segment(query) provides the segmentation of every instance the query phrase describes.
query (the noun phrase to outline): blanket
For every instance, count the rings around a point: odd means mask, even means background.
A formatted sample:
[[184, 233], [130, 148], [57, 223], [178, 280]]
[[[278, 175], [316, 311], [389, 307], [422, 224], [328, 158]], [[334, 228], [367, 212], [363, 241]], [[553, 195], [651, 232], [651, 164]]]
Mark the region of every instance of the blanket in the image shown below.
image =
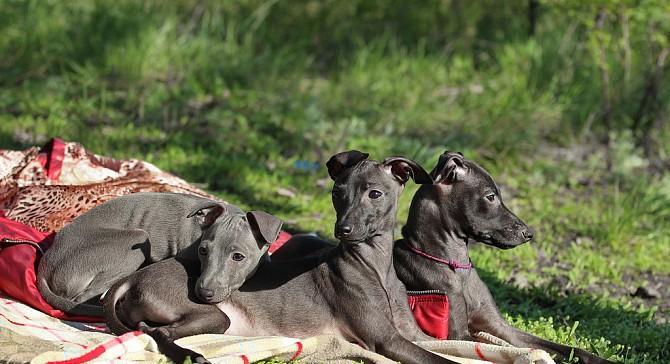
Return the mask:
[[[87, 210], [112, 198], [136, 192], [175, 192], [192, 194], [225, 202], [146, 162], [137, 160], [118, 160], [90, 153], [80, 144], [54, 139], [41, 148], [34, 147], [23, 151], [0, 150], [0, 292], [5, 293], [0, 299], [0, 356], [12, 362], [58, 362], [75, 363], [91, 361], [113, 362], [122, 361], [154, 362], [163, 358], [158, 352], [155, 343], [149, 336], [136, 332], [117, 337], [110, 335], [104, 325], [85, 323], [99, 321], [99, 318], [71, 316], [52, 307], [41, 297], [35, 285], [35, 270], [40, 257], [49, 246], [55, 232]], [[298, 359], [302, 362], [357, 362], [388, 363], [387, 359], [334, 336], [319, 336], [302, 340], [278, 337], [245, 338], [221, 335], [199, 335], [181, 339], [179, 343], [221, 363], [243, 363], [275, 357], [287, 361]], [[420, 345], [464, 363], [492, 362], [505, 363], [553, 363], [544, 351], [514, 348], [496, 338], [483, 334], [480, 339], [501, 345], [454, 341], [425, 342]], [[426, 332], [441, 339], [446, 337], [449, 307], [447, 297], [429, 296], [409, 297], [410, 306]], [[278, 249], [291, 235], [282, 232], [278, 240], [271, 245], [270, 253]]]
[[[158, 351], [155, 343], [151, 337], [136, 331], [117, 337], [106, 333], [106, 328], [102, 325], [59, 320], [5, 297], [0, 297], [0, 353], [8, 363], [60, 363], [75, 364], [93, 361], [103, 363], [142, 362], [151, 363], [166, 359]], [[255, 361], [273, 358], [289, 362], [294, 360], [304, 363], [370, 363], [389, 364], [393, 361], [334, 336], [324, 335], [301, 339], [269, 336], [259, 337], [241, 337], [225, 335], [198, 335], [180, 339], [176, 343], [202, 353], [214, 363], [237, 364], [247, 364]], [[540, 350], [515, 348], [474, 342], [454, 341], [419, 342], [418, 344], [458, 362], [470, 364], [493, 363], [525, 364], [534, 363], [554, 363], [547, 353]]]

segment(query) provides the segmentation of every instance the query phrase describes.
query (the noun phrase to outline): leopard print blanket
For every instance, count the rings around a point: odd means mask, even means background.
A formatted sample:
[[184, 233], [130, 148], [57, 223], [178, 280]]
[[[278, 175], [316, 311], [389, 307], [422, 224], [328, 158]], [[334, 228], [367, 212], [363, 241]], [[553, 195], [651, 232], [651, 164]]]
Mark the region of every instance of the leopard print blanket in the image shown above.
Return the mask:
[[162, 171], [150, 163], [134, 159], [126, 160], [119, 160], [90, 153], [80, 144], [73, 142], [65, 142], [59, 139], [53, 139], [43, 147], [32, 147], [22, 151], [0, 150], [0, 214], [45, 232], [58, 230], [78, 216], [95, 206], [116, 197], [138, 192], [173, 192], [191, 194], [225, 202], [189, 184], [185, 181], [171, 174]]

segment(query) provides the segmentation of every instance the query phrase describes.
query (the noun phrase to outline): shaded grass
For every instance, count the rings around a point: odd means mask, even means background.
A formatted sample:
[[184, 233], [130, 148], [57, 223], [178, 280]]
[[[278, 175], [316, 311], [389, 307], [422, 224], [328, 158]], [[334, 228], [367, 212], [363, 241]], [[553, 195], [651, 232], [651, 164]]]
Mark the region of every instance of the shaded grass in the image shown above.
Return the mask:
[[632, 363], [654, 362], [664, 357], [656, 358], [648, 354], [655, 352], [664, 353], [668, 351], [670, 343], [667, 338], [670, 333], [670, 325], [656, 323], [653, 319], [654, 309], [633, 309], [630, 305], [622, 304], [617, 300], [587, 293], [566, 295], [561, 287], [550, 284], [534, 286], [526, 289], [519, 289], [495, 277], [497, 273], [477, 268], [482, 277], [490, 288], [504, 315], [514, 326], [553, 341], [584, 348], [603, 357], [615, 358], [618, 353], [621, 362]]

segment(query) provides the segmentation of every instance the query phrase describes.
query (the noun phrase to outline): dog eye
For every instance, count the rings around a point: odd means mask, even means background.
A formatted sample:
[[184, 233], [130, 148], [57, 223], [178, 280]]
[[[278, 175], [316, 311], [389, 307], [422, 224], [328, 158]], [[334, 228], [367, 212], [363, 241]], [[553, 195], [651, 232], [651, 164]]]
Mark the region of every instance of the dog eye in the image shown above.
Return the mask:
[[492, 194], [489, 194], [485, 196], [487, 200], [488, 199], [491, 203], [492, 202], [495, 200], [495, 194], [491, 193]]
[[373, 190], [369, 192], [369, 197], [372, 199], [377, 199], [383, 195], [384, 194], [380, 191], [376, 190]]
[[198, 250], [199, 254], [205, 256], [208, 254], [208, 248], [204, 246], [200, 246]]
[[237, 262], [244, 260], [246, 258], [243, 254], [239, 253], [235, 253], [232, 255], [232, 259], [235, 261], [239, 261]]
[[342, 192], [339, 190], [333, 190], [332, 193], [332, 197], [338, 199], [342, 196]]

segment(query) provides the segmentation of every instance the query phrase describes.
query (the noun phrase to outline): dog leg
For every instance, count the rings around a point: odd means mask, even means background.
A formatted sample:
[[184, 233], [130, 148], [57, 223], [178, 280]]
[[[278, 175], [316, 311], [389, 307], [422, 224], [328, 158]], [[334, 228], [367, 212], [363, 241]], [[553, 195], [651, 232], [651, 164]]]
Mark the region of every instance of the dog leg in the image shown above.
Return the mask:
[[192, 362], [202, 364], [210, 363], [203, 355], [190, 349], [184, 348], [174, 342], [183, 337], [206, 333], [211, 334], [223, 334], [228, 328], [230, 324], [228, 317], [214, 306], [203, 306], [201, 311], [191, 313], [171, 325], [158, 327], [151, 327], [143, 322], [138, 323], [139, 329], [152, 337], [158, 345], [161, 352], [176, 363], [183, 363], [189, 356]]
[[538, 337], [520, 330], [513, 327], [502, 318], [496, 309], [494, 314], [491, 310], [479, 311], [471, 316], [470, 329], [473, 333], [480, 332], [491, 334], [517, 347], [526, 347], [542, 349], [550, 353], [557, 354], [561, 360], [566, 360], [571, 356], [579, 358], [581, 363], [590, 364], [611, 364], [612, 362], [594, 355], [584, 350], [552, 342]]

